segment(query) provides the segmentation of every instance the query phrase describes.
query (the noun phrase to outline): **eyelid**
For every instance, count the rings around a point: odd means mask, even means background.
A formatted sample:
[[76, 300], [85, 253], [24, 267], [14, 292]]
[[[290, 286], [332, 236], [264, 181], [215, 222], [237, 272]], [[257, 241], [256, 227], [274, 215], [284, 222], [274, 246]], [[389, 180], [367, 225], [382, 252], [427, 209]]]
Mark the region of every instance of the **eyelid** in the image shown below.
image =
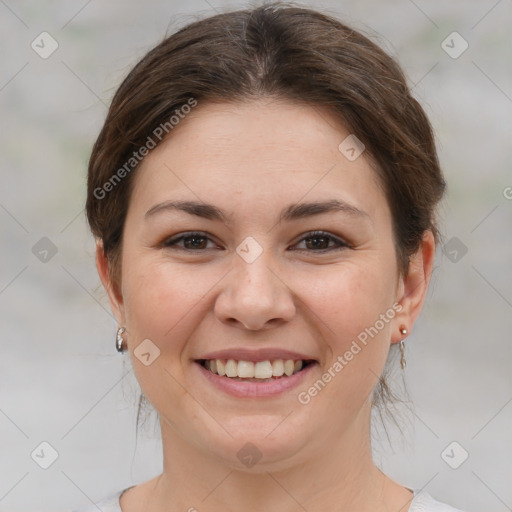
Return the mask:
[[309, 238], [320, 237], [326, 238], [338, 244], [337, 246], [325, 249], [316, 250], [300, 249], [296, 250], [312, 253], [325, 253], [348, 248], [352, 248], [352, 245], [348, 242], [340, 237], [332, 234], [328, 232], [319, 230], [314, 230], [301, 235], [301, 238], [293, 245], [295, 245]]
[[190, 249], [176, 245], [181, 241], [186, 238], [193, 237], [195, 236], [205, 238], [209, 241], [215, 242], [209, 233], [202, 231], [188, 231], [190, 232], [185, 232], [169, 237], [165, 238], [159, 245], [159, 247], [164, 248], [177, 248], [184, 251], [191, 252], [201, 252], [207, 249], [200, 249], [196, 250]]
[[[298, 240], [293, 246], [310, 238], [319, 237], [324, 237], [337, 244], [336, 246], [325, 249], [314, 250], [306, 249], [295, 249], [295, 250], [312, 253], [325, 253], [348, 248], [352, 248], [351, 244], [342, 238], [325, 231], [316, 230], [303, 233]], [[205, 238], [209, 241], [215, 242], [209, 233], [202, 231], [192, 231], [188, 232], [184, 232], [165, 239], [158, 245], [163, 248], [172, 248], [173, 247], [188, 252], [202, 252], [208, 249], [189, 249], [176, 245], [186, 238], [193, 237], [195, 236]]]

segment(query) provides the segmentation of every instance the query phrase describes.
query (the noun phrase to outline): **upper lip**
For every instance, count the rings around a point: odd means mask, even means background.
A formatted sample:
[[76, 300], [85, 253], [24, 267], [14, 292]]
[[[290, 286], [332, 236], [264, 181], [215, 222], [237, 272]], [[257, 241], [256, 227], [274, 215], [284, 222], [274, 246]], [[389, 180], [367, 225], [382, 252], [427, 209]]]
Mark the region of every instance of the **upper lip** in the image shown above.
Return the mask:
[[210, 360], [215, 359], [226, 360], [231, 359], [239, 361], [242, 360], [256, 362], [260, 361], [281, 359], [286, 360], [292, 359], [290, 360], [316, 361], [315, 359], [307, 355], [284, 349], [272, 348], [252, 350], [245, 348], [235, 348], [209, 352], [196, 360]]

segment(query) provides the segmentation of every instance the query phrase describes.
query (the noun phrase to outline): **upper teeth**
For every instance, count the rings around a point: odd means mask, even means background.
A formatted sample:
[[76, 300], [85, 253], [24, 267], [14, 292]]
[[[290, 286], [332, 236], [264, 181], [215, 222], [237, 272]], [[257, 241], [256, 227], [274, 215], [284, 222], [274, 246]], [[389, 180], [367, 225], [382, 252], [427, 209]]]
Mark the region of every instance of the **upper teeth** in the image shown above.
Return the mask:
[[287, 377], [301, 370], [303, 366], [303, 361], [299, 360], [295, 361], [291, 359], [287, 360], [278, 359], [271, 362], [270, 360], [255, 362], [241, 360], [237, 361], [232, 359], [225, 360], [213, 359], [205, 361], [205, 367], [214, 373], [224, 376], [231, 377], [268, 379], [274, 377], [281, 377], [284, 373]]

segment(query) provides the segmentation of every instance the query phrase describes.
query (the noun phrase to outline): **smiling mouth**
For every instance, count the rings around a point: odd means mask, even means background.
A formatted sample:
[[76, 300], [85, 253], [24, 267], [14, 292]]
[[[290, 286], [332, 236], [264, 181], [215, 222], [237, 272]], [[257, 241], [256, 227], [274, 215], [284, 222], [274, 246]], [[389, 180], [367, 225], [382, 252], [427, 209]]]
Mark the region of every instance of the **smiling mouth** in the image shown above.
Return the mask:
[[315, 360], [301, 360], [285, 359], [268, 360], [255, 362], [242, 360], [226, 359], [200, 359], [195, 361], [212, 373], [235, 381], [254, 382], [269, 382], [292, 376], [302, 371], [310, 365], [315, 363]]

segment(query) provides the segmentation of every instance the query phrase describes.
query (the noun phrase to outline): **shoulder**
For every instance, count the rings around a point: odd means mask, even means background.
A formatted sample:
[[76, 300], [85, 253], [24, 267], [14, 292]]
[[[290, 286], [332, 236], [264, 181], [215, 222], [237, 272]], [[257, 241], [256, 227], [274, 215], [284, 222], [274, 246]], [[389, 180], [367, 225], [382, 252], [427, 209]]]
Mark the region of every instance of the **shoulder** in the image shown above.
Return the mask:
[[428, 493], [424, 491], [420, 490], [414, 490], [414, 496], [412, 501], [408, 512], [463, 512], [458, 509], [454, 508], [449, 505], [440, 502], [436, 500]]
[[95, 504], [91, 504], [87, 506], [74, 511], [72, 512], [98, 512], [99, 509], [103, 512], [122, 512], [120, 505], [120, 496], [128, 489], [123, 489], [103, 499], [99, 502]]

